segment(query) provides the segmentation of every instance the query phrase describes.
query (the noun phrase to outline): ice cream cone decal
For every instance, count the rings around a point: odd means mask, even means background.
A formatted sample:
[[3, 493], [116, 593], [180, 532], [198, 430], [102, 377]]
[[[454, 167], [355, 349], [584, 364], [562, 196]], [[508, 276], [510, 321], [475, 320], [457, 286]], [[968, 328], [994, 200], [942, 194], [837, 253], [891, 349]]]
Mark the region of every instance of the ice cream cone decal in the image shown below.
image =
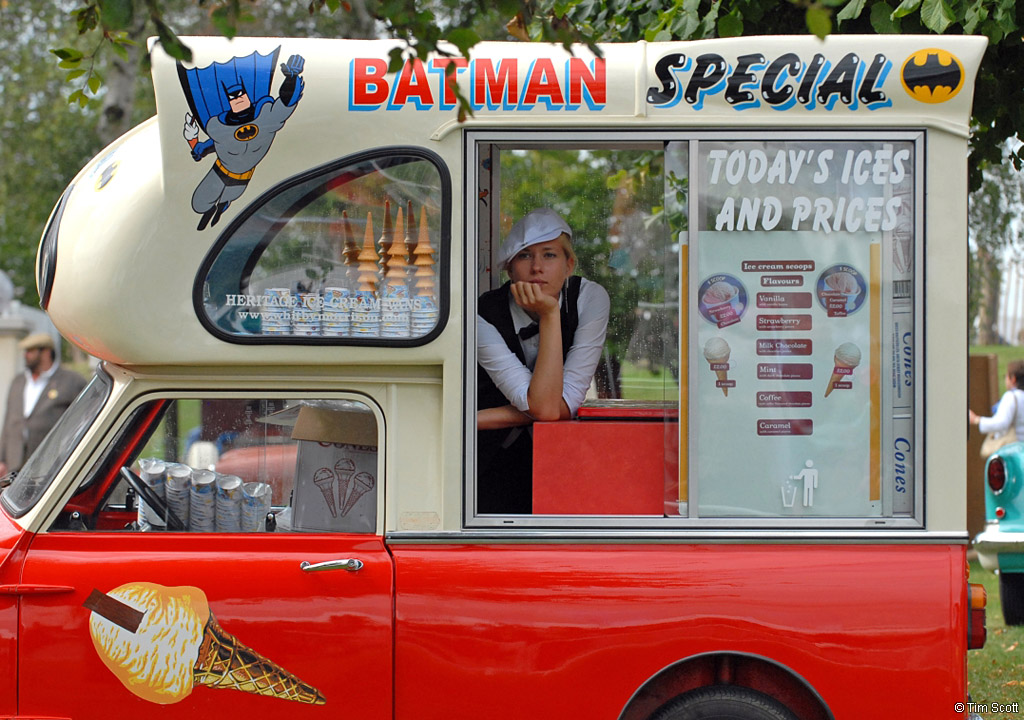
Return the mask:
[[159, 704], [171, 704], [186, 699], [197, 685], [220, 689], [230, 689], [307, 704], [324, 705], [326, 700], [319, 691], [243, 644], [221, 627], [212, 613], [202, 590], [190, 586], [168, 587], [142, 581], [123, 585], [104, 594], [95, 589], [83, 605], [92, 611], [89, 624], [91, 637], [98, 656], [127, 689], [142, 699]]
[[375, 478], [371, 474], [364, 472], [360, 472], [354, 476], [351, 490], [346, 500], [341, 514], [344, 517], [350, 512], [361, 497], [375, 487]]
[[219, 689], [233, 689], [249, 693], [281, 698], [305, 704], [323, 705], [325, 701], [319, 691], [303, 682], [257, 652], [242, 644], [232, 635], [223, 630], [212, 613], [204, 629], [203, 641], [193, 671], [193, 684]]
[[709, 339], [704, 346], [704, 355], [712, 371], [716, 373], [717, 380], [716, 385], [722, 389], [724, 395], [728, 397], [728, 388], [731, 384], [728, 379], [729, 360], [731, 352], [731, 348], [723, 338], [715, 336]]
[[838, 382], [845, 382], [852, 374], [854, 369], [860, 364], [861, 358], [861, 351], [855, 344], [847, 342], [842, 344], [836, 348], [834, 359], [834, 369], [829, 381], [825, 394], [826, 398], [834, 390]]
[[335, 474], [328, 468], [320, 468], [314, 475], [313, 482], [321, 491], [332, 517], [337, 517], [337, 509], [334, 494], [334, 490]]
[[334, 471], [337, 478], [339, 487], [338, 491], [339, 503], [343, 504], [347, 495], [349, 486], [356, 469], [354, 461], [349, 458], [342, 458], [335, 464]]

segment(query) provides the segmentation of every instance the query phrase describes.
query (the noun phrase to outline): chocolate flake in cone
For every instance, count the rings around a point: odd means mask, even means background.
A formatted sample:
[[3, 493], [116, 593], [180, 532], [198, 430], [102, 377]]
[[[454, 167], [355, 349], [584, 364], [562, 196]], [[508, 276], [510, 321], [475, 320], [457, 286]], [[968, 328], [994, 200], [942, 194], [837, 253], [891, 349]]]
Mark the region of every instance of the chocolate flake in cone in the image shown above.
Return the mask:
[[326, 700], [317, 689], [305, 683], [276, 664], [238, 641], [235, 637], [223, 630], [211, 613], [204, 630], [204, 636], [193, 671], [193, 684], [216, 689], [233, 689], [248, 693], [280, 698], [305, 704], [324, 705]]

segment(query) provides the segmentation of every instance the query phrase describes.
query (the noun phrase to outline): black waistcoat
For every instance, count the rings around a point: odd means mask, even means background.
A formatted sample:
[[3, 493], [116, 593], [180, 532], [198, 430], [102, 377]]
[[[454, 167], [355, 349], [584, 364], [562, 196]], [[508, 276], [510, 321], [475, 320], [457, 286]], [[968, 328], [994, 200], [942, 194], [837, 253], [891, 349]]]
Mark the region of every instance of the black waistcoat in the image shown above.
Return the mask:
[[[483, 294], [478, 300], [478, 314], [496, 328], [510, 350], [525, 364], [525, 356], [520, 342], [514, 328], [510, 305], [510, 281], [498, 288]], [[576, 329], [579, 323], [578, 302], [582, 277], [572, 276], [568, 279], [561, 309], [562, 356], [564, 361], [573, 342]], [[478, 365], [478, 399], [477, 408], [482, 409], [507, 405], [509, 401], [494, 384], [485, 370]]]
[[[482, 513], [527, 514], [532, 512], [532, 437], [528, 428], [517, 428], [478, 431], [477, 452], [478, 477], [477, 488], [477, 510]], [[510, 286], [506, 284], [481, 296], [478, 305], [478, 314], [496, 328], [509, 349], [525, 364], [524, 352], [514, 328], [509, 302]], [[571, 347], [579, 322], [578, 303], [581, 281], [579, 275], [568, 279], [561, 310], [561, 323], [563, 362]], [[478, 410], [511, 404], [493, 382], [485, 370], [478, 365]]]

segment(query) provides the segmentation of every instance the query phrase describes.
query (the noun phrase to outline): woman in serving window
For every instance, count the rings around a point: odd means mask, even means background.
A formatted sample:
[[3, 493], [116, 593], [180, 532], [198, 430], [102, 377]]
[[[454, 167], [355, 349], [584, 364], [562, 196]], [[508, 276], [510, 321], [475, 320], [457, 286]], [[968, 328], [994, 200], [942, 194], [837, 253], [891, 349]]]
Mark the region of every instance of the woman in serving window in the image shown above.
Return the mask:
[[478, 461], [477, 512], [528, 514], [532, 511], [532, 440], [529, 426], [535, 421], [552, 421], [572, 418], [585, 399], [603, 348], [610, 307], [609, 295], [600, 285], [573, 274], [576, 264], [570, 227], [555, 210], [544, 208], [527, 213], [512, 229], [499, 249], [498, 265], [509, 274], [509, 281], [499, 288], [481, 295], [478, 305], [477, 335], [478, 353]]

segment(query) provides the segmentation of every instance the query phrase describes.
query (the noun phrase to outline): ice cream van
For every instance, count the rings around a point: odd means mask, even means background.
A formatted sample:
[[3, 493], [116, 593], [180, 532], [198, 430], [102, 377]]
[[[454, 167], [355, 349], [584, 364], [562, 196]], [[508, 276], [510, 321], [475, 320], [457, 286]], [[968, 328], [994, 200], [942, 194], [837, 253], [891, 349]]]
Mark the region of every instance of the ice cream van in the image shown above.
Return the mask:
[[[158, 113], [103, 151], [76, 176], [56, 205], [37, 254], [41, 304], [66, 339], [102, 361], [87, 388], [0, 497], [0, 718], [506, 718], [827, 720], [968, 718], [966, 653], [985, 642], [984, 597], [967, 583], [963, 409], [966, 404], [966, 325], [966, 162], [973, 83], [986, 40], [969, 36], [767, 37], [571, 48], [535, 43], [481, 43], [471, 55], [409, 59], [391, 71], [392, 41], [191, 38], [187, 64], [154, 50], [152, 69]], [[576, 273], [608, 293], [607, 323], [584, 399], [568, 419], [527, 423], [528, 507], [483, 505], [486, 459], [478, 435], [478, 296], [504, 284], [500, 251], [515, 222], [537, 207], [552, 210], [571, 228]]]

